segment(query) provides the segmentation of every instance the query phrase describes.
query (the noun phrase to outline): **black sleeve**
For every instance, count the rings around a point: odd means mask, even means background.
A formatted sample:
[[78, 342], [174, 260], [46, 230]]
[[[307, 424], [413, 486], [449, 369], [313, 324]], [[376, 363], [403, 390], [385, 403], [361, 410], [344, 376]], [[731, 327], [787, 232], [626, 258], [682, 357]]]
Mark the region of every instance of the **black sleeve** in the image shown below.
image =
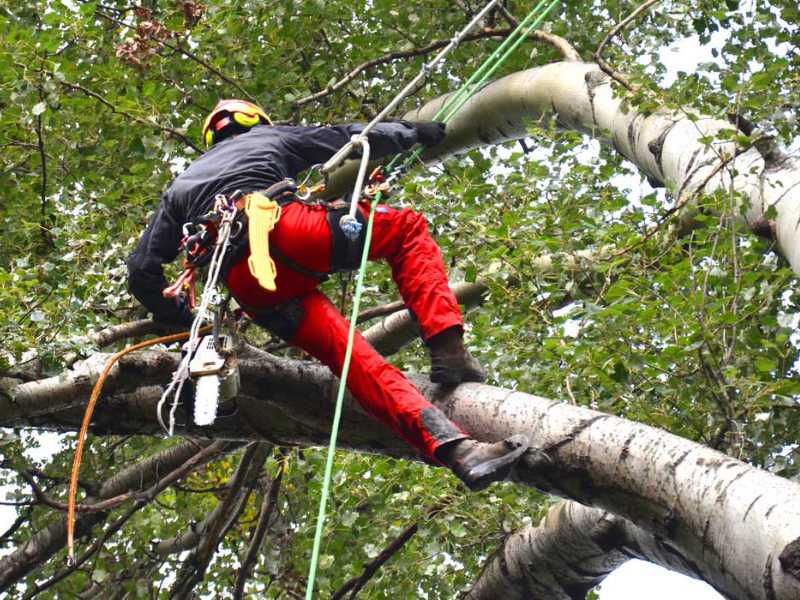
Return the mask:
[[185, 324], [191, 321], [191, 313], [182, 302], [162, 296], [162, 291], [168, 284], [163, 272], [163, 264], [172, 262], [178, 254], [182, 225], [169, 210], [167, 198], [165, 198], [141, 237], [136, 248], [127, 260], [128, 274], [128, 286], [131, 293], [152, 313], [155, 320], [177, 324]]
[[[323, 127], [292, 127], [292, 134], [285, 139], [285, 143], [292, 156], [291, 171], [300, 172], [315, 164], [323, 163], [330, 158], [355, 135], [363, 130], [364, 124], [352, 124]], [[370, 145], [370, 157], [376, 159], [402, 152], [410, 148], [419, 141], [417, 129], [413, 123], [405, 121], [378, 123], [370, 132], [368, 138]], [[354, 151], [352, 157], [360, 157], [360, 152]]]

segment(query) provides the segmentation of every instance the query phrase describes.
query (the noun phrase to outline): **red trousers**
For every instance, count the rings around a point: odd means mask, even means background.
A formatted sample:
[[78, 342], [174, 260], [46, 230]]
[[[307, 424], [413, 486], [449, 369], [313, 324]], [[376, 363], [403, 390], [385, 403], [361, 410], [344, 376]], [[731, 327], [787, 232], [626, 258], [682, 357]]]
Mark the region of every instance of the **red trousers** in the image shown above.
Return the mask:
[[[256, 321], [316, 358], [340, 377], [346, 349], [349, 323], [323, 293], [318, 290], [319, 281], [277, 260], [276, 292], [269, 292], [262, 288], [250, 273], [247, 261], [249, 253], [229, 269], [225, 282], [233, 295]], [[449, 287], [440, 251], [429, 233], [424, 216], [407, 209], [397, 210], [380, 204], [376, 209], [369, 260], [387, 260], [404, 302], [416, 317], [425, 340], [449, 328], [463, 324], [459, 306]], [[398, 369], [389, 364], [356, 331], [347, 387], [368, 413], [388, 426], [399, 436], [429, 459], [434, 460], [434, 451], [444, 443], [467, 436], [423, 397]], [[270, 234], [270, 246], [306, 270], [327, 273], [331, 271], [332, 237], [325, 208], [293, 202], [283, 206], [280, 220]], [[369, 206], [363, 205], [360, 210], [366, 215]]]

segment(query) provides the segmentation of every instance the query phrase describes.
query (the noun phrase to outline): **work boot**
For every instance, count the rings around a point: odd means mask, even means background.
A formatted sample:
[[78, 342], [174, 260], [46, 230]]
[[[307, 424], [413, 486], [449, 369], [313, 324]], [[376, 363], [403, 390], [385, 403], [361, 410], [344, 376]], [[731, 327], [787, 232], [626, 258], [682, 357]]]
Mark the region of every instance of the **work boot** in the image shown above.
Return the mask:
[[470, 438], [464, 438], [447, 443], [438, 449], [436, 453], [437, 458], [446, 466], [472, 491], [478, 491], [483, 489], [493, 482], [505, 480], [508, 476], [512, 468], [529, 446], [529, 440], [527, 436], [522, 434], [515, 434], [499, 442], [493, 443], [483, 443]]
[[431, 357], [431, 367], [430, 380], [435, 383], [447, 385], [457, 385], [463, 382], [486, 382], [486, 372], [478, 361], [470, 353], [463, 344], [463, 329], [459, 326], [454, 326], [432, 337], [428, 341]]

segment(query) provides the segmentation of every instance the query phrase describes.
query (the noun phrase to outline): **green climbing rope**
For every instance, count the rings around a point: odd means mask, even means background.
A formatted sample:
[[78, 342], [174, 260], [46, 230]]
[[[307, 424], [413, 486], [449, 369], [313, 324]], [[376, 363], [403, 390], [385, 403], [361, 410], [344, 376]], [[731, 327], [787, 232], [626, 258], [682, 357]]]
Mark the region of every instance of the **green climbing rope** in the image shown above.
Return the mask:
[[[328, 498], [344, 397], [351, 359], [357, 319], [360, 307], [364, 279], [372, 237], [375, 210], [381, 198], [380, 190], [372, 200], [365, 235], [365, 240], [356, 282], [346, 349], [337, 395], [330, 439], [325, 468], [314, 542], [305, 596], [306, 600], [312, 600]], [[432, 119], [447, 123], [480, 88], [487, 80], [557, 4], [560, 0], [553, 0], [542, 10], [547, 0], [541, 0], [492, 54], [478, 68], [454, 95], [450, 96], [439, 109]], [[407, 157], [399, 169], [403, 170], [417, 160], [422, 148], [418, 148]], [[398, 155], [387, 166], [387, 172], [392, 172], [399, 157]]]

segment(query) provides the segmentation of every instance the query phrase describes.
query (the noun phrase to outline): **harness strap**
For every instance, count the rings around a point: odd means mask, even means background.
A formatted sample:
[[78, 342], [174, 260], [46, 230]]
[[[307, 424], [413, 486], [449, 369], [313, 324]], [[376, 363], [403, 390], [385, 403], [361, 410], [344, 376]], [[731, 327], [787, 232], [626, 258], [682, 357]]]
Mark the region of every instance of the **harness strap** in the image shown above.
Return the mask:
[[305, 276], [317, 280], [321, 283], [328, 279], [330, 274], [309, 269], [303, 266], [288, 256], [276, 247], [272, 246], [271, 251], [273, 256], [276, 261]]

